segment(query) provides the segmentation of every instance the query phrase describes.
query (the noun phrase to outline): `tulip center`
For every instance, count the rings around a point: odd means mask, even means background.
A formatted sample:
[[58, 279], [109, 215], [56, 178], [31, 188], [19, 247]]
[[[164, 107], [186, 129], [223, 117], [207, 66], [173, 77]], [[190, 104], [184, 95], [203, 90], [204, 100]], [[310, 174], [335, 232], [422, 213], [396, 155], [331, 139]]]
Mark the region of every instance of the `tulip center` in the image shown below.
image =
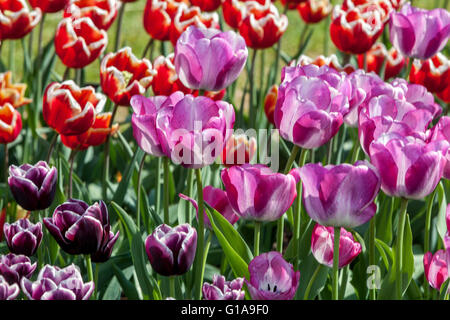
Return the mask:
[[272, 284], [272, 287], [270, 283], [267, 283], [267, 291], [271, 292], [275, 292], [273, 293], [277, 292], [277, 286], [276, 284]]
[[125, 85], [127, 86], [132, 79], [133, 78], [133, 74], [125, 70], [121, 72], [123, 73], [122, 74], [124, 81]]

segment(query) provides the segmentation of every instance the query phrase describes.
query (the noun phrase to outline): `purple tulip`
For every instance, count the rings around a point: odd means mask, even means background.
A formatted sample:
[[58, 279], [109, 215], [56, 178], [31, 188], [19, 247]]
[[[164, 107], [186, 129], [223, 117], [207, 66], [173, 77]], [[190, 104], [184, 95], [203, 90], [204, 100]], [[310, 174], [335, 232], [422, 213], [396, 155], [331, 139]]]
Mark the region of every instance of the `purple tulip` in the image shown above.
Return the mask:
[[[226, 218], [228, 222], [233, 225], [239, 220], [239, 217], [234, 210], [230, 203], [226, 192], [221, 189], [210, 186], [206, 186], [203, 190], [203, 197], [204, 201]], [[179, 194], [180, 198], [185, 200], [190, 201], [195, 208], [197, 212], [197, 219], [198, 217], [198, 206], [197, 202], [193, 199], [183, 194]], [[204, 223], [207, 228], [212, 229], [210, 221], [205, 210], [204, 212]]]
[[80, 200], [70, 199], [56, 208], [53, 214], [52, 218], [44, 218], [44, 224], [60, 246], [64, 251], [70, 254], [90, 254], [94, 262], [103, 262], [107, 260], [118, 237], [119, 233], [114, 236], [111, 231], [108, 212], [105, 203], [102, 201], [91, 206]]
[[17, 203], [26, 210], [30, 211], [43, 210], [48, 208], [52, 203], [56, 192], [57, 172], [56, 167], [50, 168], [45, 161], [40, 161], [34, 165], [24, 164], [18, 167], [13, 165], [9, 166], [9, 174], [8, 183], [11, 191]]
[[0, 274], [0, 301], [3, 300], [13, 300], [19, 295], [20, 291], [18, 284], [14, 283], [15, 284], [9, 284]]
[[30, 256], [34, 255], [41, 242], [42, 238], [42, 226], [40, 222], [35, 224], [31, 223], [28, 219], [21, 219], [11, 224], [5, 223], [3, 229], [5, 237], [6, 242], [10, 251], [11, 252], [16, 254]]
[[[448, 116], [442, 116], [436, 126], [433, 129], [433, 140], [446, 140], [449, 144], [450, 142], [450, 117]], [[448, 150], [446, 158], [447, 160], [443, 175], [445, 179], [450, 179], [450, 150]], [[450, 226], [449, 229], [450, 231]]]
[[39, 273], [37, 280], [33, 282], [25, 278], [21, 279], [21, 287], [26, 296], [31, 300], [88, 300], [94, 291], [94, 283], [93, 281], [86, 283], [83, 282], [82, 276], [78, 268], [73, 264], [64, 268], [60, 268], [56, 266], [45, 265]]
[[301, 179], [303, 186], [303, 201], [306, 211], [312, 219], [322, 225], [327, 226], [351, 228], [356, 227], [365, 223], [373, 217], [376, 211], [376, 207], [374, 200], [379, 191], [381, 183], [379, 173], [372, 165], [365, 161], [359, 161], [352, 165], [348, 164], [334, 165], [328, 165], [324, 167], [320, 164], [307, 164], [301, 168], [293, 169], [292, 172], [299, 176], [297, 179]]
[[443, 250], [438, 250], [434, 255], [430, 252], [425, 253], [423, 260], [425, 275], [427, 280], [431, 287], [437, 290], [440, 290], [443, 283], [447, 280], [448, 276], [447, 253]]
[[209, 98], [201, 96], [184, 95], [180, 92], [176, 92], [164, 101], [162, 97], [151, 98], [139, 97], [133, 97], [131, 103], [135, 112], [132, 119], [134, 135], [139, 145], [146, 151], [157, 156], [164, 155], [172, 159], [174, 163], [183, 165], [184, 167], [196, 169], [212, 164], [221, 153], [226, 142], [231, 135], [235, 119], [234, 108], [225, 101], [215, 101]]
[[250, 281], [245, 280], [250, 294], [253, 300], [292, 300], [297, 290], [299, 284], [300, 274], [299, 270], [295, 272], [292, 265], [284, 260], [282, 255], [278, 252], [267, 252], [256, 257], [249, 263]]
[[202, 288], [203, 296], [204, 300], [244, 300], [245, 292], [242, 288], [244, 283], [244, 278], [238, 278], [231, 281], [225, 281], [225, 277], [220, 275], [213, 275], [213, 284], [204, 283]]
[[6, 255], [0, 256], [0, 275], [10, 284], [17, 283], [18, 285], [22, 278], [30, 278], [36, 268], [37, 264], [31, 264], [31, 260], [26, 256], [22, 255], [17, 255], [10, 253]]
[[226, 88], [237, 79], [244, 67], [248, 56], [248, 51], [245, 41], [240, 35], [233, 31], [222, 32], [212, 28], [208, 29], [192, 26], [182, 33], [176, 44], [175, 49], [174, 61], [175, 69], [181, 82], [188, 88], [211, 91], [219, 91]]
[[369, 150], [371, 162], [379, 171], [381, 178], [381, 188], [389, 196], [401, 197], [409, 199], [423, 199], [433, 191], [442, 177], [446, 162], [447, 151], [449, 147], [449, 143], [444, 140], [437, 140], [426, 141], [410, 136], [402, 136], [394, 133], [390, 133], [382, 136], [377, 140], [371, 143]]
[[197, 243], [197, 233], [195, 229], [188, 224], [183, 224], [173, 228], [167, 225], [163, 224], [156, 228], [152, 234], [148, 236], [145, 243], [147, 255], [154, 270], [158, 273], [164, 276], [182, 275], [188, 271], [192, 265], [195, 255]]
[[[333, 267], [334, 237], [334, 227], [325, 227], [317, 223], [312, 232], [311, 245], [311, 250], [315, 258], [318, 262], [331, 268]], [[361, 244], [355, 241], [351, 232], [349, 232], [343, 228], [341, 228], [339, 244], [339, 268], [342, 268], [351, 263], [361, 252]]]
[[349, 98], [352, 93], [352, 86], [344, 74], [326, 66], [318, 67], [314, 65], [305, 65], [307, 66], [287, 67], [283, 68], [282, 77], [282, 82], [279, 88], [274, 114], [275, 125], [280, 131], [280, 135], [285, 139], [301, 147], [310, 149], [320, 147], [329, 141], [338, 131], [343, 122], [343, 117], [349, 112]]
[[447, 42], [450, 35], [450, 14], [447, 10], [440, 8], [429, 10], [414, 7], [407, 3], [402, 8], [399, 12], [392, 12], [389, 24], [390, 39], [395, 48], [402, 54], [410, 57], [425, 60], [430, 58], [443, 49]]
[[222, 181], [225, 187], [230, 204], [241, 218], [259, 221], [274, 221], [280, 218], [289, 208], [297, 195], [295, 177], [289, 174], [273, 173], [271, 169], [264, 165], [258, 165], [244, 164], [244, 165], [223, 169], [221, 173]]

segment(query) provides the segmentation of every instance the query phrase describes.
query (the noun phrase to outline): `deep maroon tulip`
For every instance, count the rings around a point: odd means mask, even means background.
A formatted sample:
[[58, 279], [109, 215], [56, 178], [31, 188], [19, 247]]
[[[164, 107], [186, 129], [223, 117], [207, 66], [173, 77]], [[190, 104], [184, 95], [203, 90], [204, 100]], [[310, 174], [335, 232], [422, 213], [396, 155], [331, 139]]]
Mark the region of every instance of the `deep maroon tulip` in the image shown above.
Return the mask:
[[0, 301], [3, 300], [13, 300], [19, 295], [20, 291], [18, 284], [15, 283], [11, 285], [1, 276], [0, 277]]
[[295, 296], [299, 283], [300, 275], [300, 271], [295, 271], [292, 265], [284, 260], [282, 255], [278, 252], [267, 252], [256, 257], [249, 263], [250, 281], [246, 280], [245, 281], [251, 296], [255, 300], [291, 300]]
[[52, 203], [56, 192], [57, 170], [55, 167], [50, 168], [47, 163], [43, 161], [40, 161], [34, 165], [24, 164], [18, 167], [14, 165], [9, 166], [9, 174], [8, 183], [11, 191], [17, 203], [26, 210], [31, 211], [47, 209]]
[[197, 243], [197, 233], [195, 229], [188, 224], [183, 224], [173, 228], [167, 225], [163, 224], [158, 226], [151, 235], [147, 237], [145, 243], [147, 255], [154, 270], [158, 273], [164, 276], [182, 275], [188, 271], [192, 265], [195, 255]]
[[39, 273], [37, 280], [33, 282], [25, 278], [21, 279], [21, 288], [25, 295], [31, 300], [88, 300], [94, 291], [94, 281], [84, 283], [82, 276], [77, 266], [73, 264], [61, 269], [60, 267], [47, 265], [43, 267]]
[[10, 253], [6, 255], [0, 256], [0, 275], [10, 284], [16, 283], [19, 284], [22, 278], [30, 278], [37, 266], [37, 263], [32, 264], [30, 259], [26, 256], [22, 255], [17, 255]]
[[244, 300], [245, 295], [245, 291], [243, 290], [244, 278], [238, 278], [231, 281], [225, 281], [225, 277], [220, 275], [213, 275], [213, 284], [204, 283], [202, 288], [203, 296], [204, 300]]
[[10, 251], [15, 254], [21, 255], [31, 256], [35, 254], [41, 242], [42, 238], [42, 226], [40, 222], [35, 224], [31, 223], [28, 219], [21, 219], [11, 224], [5, 223], [4, 228], [4, 233], [6, 242]]

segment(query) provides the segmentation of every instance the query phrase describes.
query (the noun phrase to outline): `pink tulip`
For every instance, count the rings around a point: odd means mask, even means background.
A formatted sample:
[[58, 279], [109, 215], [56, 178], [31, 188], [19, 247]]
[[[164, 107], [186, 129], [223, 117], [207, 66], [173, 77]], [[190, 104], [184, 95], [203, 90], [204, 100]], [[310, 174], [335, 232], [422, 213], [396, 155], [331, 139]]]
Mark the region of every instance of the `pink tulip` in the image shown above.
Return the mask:
[[448, 277], [447, 258], [447, 253], [443, 250], [439, 250], [434, 255], [430, 252], [427, 252], [424, 256], [423, 260], [425, 275], [431, 287], [439, 291], [442, 285]]
[[[450, 117], [448, 116], [443, 116], [434, 128], [433, 137], [434, 140], [446, 140], [449, 144], [450, 142]], [[447, 161], [444, 171], [443, 175], [445, 179], [450, 179], [450, 150], [449, 150], [446, 157]]]

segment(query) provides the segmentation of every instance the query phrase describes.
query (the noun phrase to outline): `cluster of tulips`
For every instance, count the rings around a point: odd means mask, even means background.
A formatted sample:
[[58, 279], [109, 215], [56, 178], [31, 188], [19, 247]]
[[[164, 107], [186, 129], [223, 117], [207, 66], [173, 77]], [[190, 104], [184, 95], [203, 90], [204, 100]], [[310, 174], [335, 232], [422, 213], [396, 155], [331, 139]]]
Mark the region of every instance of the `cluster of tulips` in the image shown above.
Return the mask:
[[[38, 1], [0, 0], [0, 42], [24, 39], [40, 23], [37, 56], [26, 83], [14, 83], [11, 70], [0, 74], [0, 143], [4, 145], [4, 184], [0, 185], [0, 240], [0, 300], [81, 300], [107, 298], [108, 288], [121, 287], [120, 297], [134, 299], [276, 300], [357, 298], [362, 299], [450, 298], [450, 207], [447, 203], [450, 187], [450, 116], [450, 62], [444, 49], [450, 36], [450, 12], [443, 8], [425, 10], [399, 0], [346, 0], [333, 6], [332, 0], [282, 0], [283, 14], [271, 0], [148, 0], [143, 8], [143, 27], [150, 37], [142, 58], [136, 57], [131, 47], [121, 47], [126, 6], [137, 0], [53, 0]], [[274, 128], [284, 153], [282, 172], [262, 160], [260, 139], [233, 131], [239, 125], [251, 129]], [[303, 56], [317, 23], [323, 21], [339, 55]], [[287, 10], [297, 10], [304, 25], [297, 54], [291, 57], [282, 50], [282, 38], [288, 27]], [[49, 45], [42, 46], [44, 17], [62, 11], [62, 18]], [[367, 288], [367, 267], [384, 268], [382, 283]], [[84, 68], [98, 61], [98, 84], [87, 85], [83, 79]], [[76, 156], [92, 157], [92, 149], [99, 150], [84, 181], [77, 174], [85, 164]], [[67, 69], [62, 77], [45, 66], [57, 57]], [[117, 23], [114, 52], [105, 53], [108, 43], [108, 28]], [[275, 61], [266, 75], [265, 54], [272, 47]], [[121, 106], [133, 113], [122, 124], [116, 119]], [[418, 230], [411, 227], [423, 214], [423, 223]], [[153, 59], [157, 41], [161, 46], [161, 55]], [[246, 84], [240, 88], [242, 71], [247, 70]], [[420, 264], [414, 262], [417, 250], [422, 251]], [[89, 178], [99, 170], [101, 182]], [[261, 72], [256, 79], [257, 53]], [[27, 98], [27, 85], [32, 88], [32, 99]], [[34, 152], [41, 157], [30, 165]], [[217, 263], [212, 248], [221, 253]], [[434, 220], [432, 215], [436, 205], [439, 212]], [[234, 102], [242, 98], [240, 109]], [[118, 173], [115, 182], [111, 171]]]

